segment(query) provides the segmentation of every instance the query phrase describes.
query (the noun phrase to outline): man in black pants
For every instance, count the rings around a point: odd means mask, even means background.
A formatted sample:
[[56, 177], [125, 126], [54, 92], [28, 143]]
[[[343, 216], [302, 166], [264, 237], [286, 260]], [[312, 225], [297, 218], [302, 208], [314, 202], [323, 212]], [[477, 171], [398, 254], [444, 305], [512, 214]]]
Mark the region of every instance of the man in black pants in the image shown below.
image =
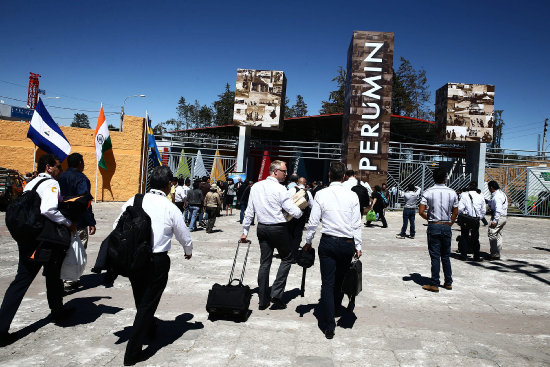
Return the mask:
[[482, 195], [477, 193], [477, 183], [472, 181], [469, 185], [468, 190], [461, 193], [458, 206], [458, 213], [468, 215], [477, 219], [477, 221], [470, 221], [470, 223], [460, 223], [461, 232], [459, 246], [462, 260], [466, 260], [468, 257], [468, 244], [471, 244], [474, 257], [474, 261], [482, 261], [480, 254], [479, 229], [480, 226], [479, 219], [484, 218], [486, 211], [485, 199]]
[[[26, 292], [43, 265], [30, 259], [38, 244], [18, 243], [19, 257], [19, 262], [16, 276], [5, 293], [0, 310], [0, 345], [6, 345], [15, 339], [13, 334], [9, 334], [9, 328]], [[38, 176], [27, 184], [24, 191], [28, 191], [39, 185], [36, 190], [41, 199], [40, 212], [49, 220], [69, 227], [74, 233], [76, 226], [58, 211], [58, 202], [60, 193], [59, 184], [57, 180], [62, 170], [59, 160], [53, 154], [45, 154], [38, 160], [38, 172], [42, 172]], [[58, 321], [64, 318], [74, 310], [63, 309], [63, 283], [60, 277], [61, 267], [66, 251], [58, 250], [48, 263], [44, 264], [44, 273], [46, 280], [46, 289], [48, 304], [51, 310], [51, 316], [54, 321]]]
[[[143, 360], [142, 349], [143, 342], [147, 333], [155, 330], [154, 315], [168, 280], [168, 274], [170, 267], [170, 260], [168, 253], [171, 247], [171, 241], [173, 234], [183, 247], [185, 252], [185, 259], [189, 260], [192, 256], [192, 239], [184, 221], [183, 214], [174, 204], [166, 199], [171, 187], [172, 173], [169, 167], [165, 166], [155, 167], [151, 175], [151, 190], [143, 197], [142, 208], [150, 216], [154, 240], [152, 260], [149, 268], [139, 273], [130, 276], [131, 284], [137, 311], [133, 326], [124, 357], [124, 365], [132, 365]], [[134, 204], [134, 196], [123, 205], [121, 213], [129, 206]], [[119, 216], [112, 227], [115, 228], [121, 216]], [[171, 223], [168, 227], [166, 223]]]
[[[294, 204], [285, 187], [279, 184], [285, 180], [287, 173], [286, 162], [276, 160], [271, 163], [269, 170], [270, 176], [252, 186], [243, 224], [243, 233], [241, 237], [241, 242], [246, 242], [249, 228], [256, 213], [259, 222], [257, 232], [261, 252], [260, 259], [260, 267], [258, 272], [259, 300], [259, 309], [263, 310], [270, 306], [270, 302], [274, 302], [272, 309], [284, 309], [287, 305], [283, 302], [282, 297], [292, 262], [293, 257], [290, 250], [291, 240], [287, 223], [282, 209], [295, 218], [300, 218], [303, 212]], [[269, 275], [274, 249], [276, 249], [281, 257], [281, 263], [271, 290], [271, 295], [269, 295]]]
[[[378, 218], [382, 223], [382, 228], [386, 228], [388, 227], [386, 219], [384, 214], [385, 202], [382, 195], [382, 189], [380, 186], [376, 185], [374, 190], [371, 196], [372, 198], [372, 203], [371, 205], [373, 210], [378, 214]], [[365, 225], [368, 227], [372, 226], [371, 221], [367, 221]]]
[[319, 191], [315, 197], [307, 228], [306, 243], [303, 250], [309, 250], [318, 225], [322, 221], [322, 235], [318, 249], [322, 282], [320, 304], [323, 316], [321, 327], [327, 339], [333, 339], [336, 324], [334, 318], [339, 312], [343, 298], [341, 288], [345, 273], [349, 267], [354, 253], [359, 258], [361, 254], [362, 244], [360, 203], [357, 195], [342, 184], [344, 178], [345, 164], [336, 162], [331, 165], [329, 173], [331, 182], [329, 187]]

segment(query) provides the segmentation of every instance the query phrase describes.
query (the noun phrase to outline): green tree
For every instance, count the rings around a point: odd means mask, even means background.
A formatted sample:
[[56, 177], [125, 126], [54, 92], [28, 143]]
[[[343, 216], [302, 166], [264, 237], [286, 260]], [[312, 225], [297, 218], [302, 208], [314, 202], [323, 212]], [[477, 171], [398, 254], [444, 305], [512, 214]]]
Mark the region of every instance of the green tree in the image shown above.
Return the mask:
[[234, 103], [235, 99], [235, 92], [230, 90], [229, 83], [226, 83], [224, 92], [218, 95], [218, 100], [214, 101], [213, 106], [214, 115], [213, 124], [219, 126], [224, 125], [233, 124]]
[[295, 117], [294, 115], [294, 111], [292, 107], [290, 107], [290, 101], [288, 97], [286, 96], [285, 95], [284, 106], [284, 118], [290, 118]]
[[155, 135], [159, 135], [163, 134], [167, 131], [166, 126], [173, 126], [178, 122], [174, 119], [170, 119], [163, 123], [160, 123], [152, 127], [153, 133]]
[[392, 96], [392, 112], [396, 114], [425, 119], [433, 118], [433, 111], [427, 105], [430, 99], [429, 87], [425, 69], [415, 69], [408, 59], [401, 57], [398, 69], [394, 76]]
[[331, 80], [336, 81], [338, 88], [330, 93], [329, 96], [328, 101], [322, 101], [322, 106], [320, 112], [320, 114], [344, 113], [345, 93], [346, 72], [340, 65], [338, 68], [338, 75]]
[[171, 119], [165, 122], [166, 126], [170, 126], [174, 130], [189, 129], [190, 117], [189, 111], [190, 107], [183, 96], [178, 100], [177, 111], [178, 119]]
[[294, 116], [295, 117], [303, 117], [308, 115], [307, 105], [304, 100], [302, 96], [298, 94], [296, 98], [296, 102], [293, 106], [292, 108]]
[[198, 120], [201, 127], [207, 127], [212, 126], [214, 122], [214, 118], [215, 114], [213, 108], [205, 105], [201, 106], [198, 112]]
[[88, 114], [82, 113], [83, 114], [77, 113], [75, 113], [74, 116], [73, 120], [70, 126], [72, 127], [85, 128], [90, 129], [89, 119], [87, 115]]

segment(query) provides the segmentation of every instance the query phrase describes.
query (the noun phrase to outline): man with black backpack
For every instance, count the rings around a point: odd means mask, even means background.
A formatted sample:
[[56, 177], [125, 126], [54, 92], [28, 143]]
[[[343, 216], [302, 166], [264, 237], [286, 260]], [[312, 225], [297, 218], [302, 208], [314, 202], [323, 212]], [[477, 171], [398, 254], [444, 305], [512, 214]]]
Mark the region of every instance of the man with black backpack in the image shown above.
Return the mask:
[[143, 360], [142, 347], [145, 335], [155, 330], [155, 324], [154, 315], [168, 280], [168, 274], [170, 267], [170, 260], [168, 253], [171, 247], [171, 240], [174, 235], [185, 251], [185, 256], [187, 260], [191, 259], [193, 246], [190, 233], [184, 222], [183, 215], [176, 205], [166, 199], [171, 187], [172, 173], [168, 166], [159, 166], [154, 169], [151, 175], [151, 191], [144, 195], [137, 195], [126, 202], [122, 208], [122, 213], [114, 223], [115, 231], [121, 227], [119, 221], [126, 217], [126, 210], [130, 207], [141, 207], [150, 219], [151, 227], [151, 239], [152, 253], [148, 262], [137, 271], [128, 273], [132, 288], [137, 311], [132, 330], [127, 346], [124, 358], [124, 365], [132, 365]]
[[[62, 171], [61, 163], [53, 154], [46, 154], [41, 156], [38, 162], [38, 176], [27, 184], [22, 195], [17, 202], [12, 203], [6, 214], [6, 224], [18, 245], [19, 259], [17, 274], [5, 293], [0, 310], [0, 343], [4, 345], [14, 340], [13, 334], [9, 335], [9, 328], [27, 290], [38, 273], [40, 269], [44, 266], [43, 274], [46, 279], [46, 291], [52, 319], [57, 322], [69, 315], [73, 310], [64, 308], [62, 300], [63, 296], [63, 283], [59, 276], [66, 249], [60, 248], [49, 249], [48, 262], [38, 262], [37, 248], [39, 244], [36, 239], [46, 219], [70, 228], [73, 233], [76, 229], [74, 224], [62, 215], [58, 209], [60, 190], [57, 179]], [[32, 208], [15, 208], [20, 200], [26, 200], [26, 204]], [[28, 222], [31, 217], [34, 223]], [[27, 217], [22, 219], [21, 215]], [[38, 228], [34, 232], [33, 228]]]

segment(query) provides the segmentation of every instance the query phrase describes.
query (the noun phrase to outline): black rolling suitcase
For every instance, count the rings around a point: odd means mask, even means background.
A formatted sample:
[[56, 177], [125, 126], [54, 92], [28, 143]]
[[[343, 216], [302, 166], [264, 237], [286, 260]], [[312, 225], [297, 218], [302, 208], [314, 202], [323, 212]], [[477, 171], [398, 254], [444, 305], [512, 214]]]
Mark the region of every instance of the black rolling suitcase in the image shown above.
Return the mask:
[[239, 240], [229, 280], [226, 285], [214, 284], [209, 292], [206, 307], [211, 319], [226, 318], [239, 318], [245, 321], [248, 316], [249, 307], [251, 299], [251, 290], [249, 286], [243, 285], [243, 280], [251, 241], [247, 241], [248, 245], [241, 274], [240, 279], [233, 279], [234, 271], [241, 242]]

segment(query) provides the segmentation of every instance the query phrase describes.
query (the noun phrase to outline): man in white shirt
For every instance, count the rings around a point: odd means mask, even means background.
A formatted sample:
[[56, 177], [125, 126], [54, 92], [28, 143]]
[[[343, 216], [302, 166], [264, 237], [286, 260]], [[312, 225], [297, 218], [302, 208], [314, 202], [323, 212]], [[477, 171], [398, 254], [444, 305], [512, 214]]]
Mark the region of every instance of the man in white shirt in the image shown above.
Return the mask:
[[468, 250], [468, 243], [471, 243], [474, 257], [474, 261], [482, 261], [480, 254], [479, 229], [480, 225], [479, 220], [485, 216], [486, 210], [485, 200], [484, 200], [483, 196], [477, 193], [477, 182], [471, 182], [468, 187], [469, 190], [461, 193], [458, 207], [458, 213], [468, 215], [472, 217], [478, 218], [477, 222], [470, 221], [470, 223], [461, 223], [461, 232], [459, 244], [462, 259], [466, 261]]
[[319, 191], [315, 198], [307, 228], [306, 243], [303, 249], [308, 250], [311, 246], [318, 224], [322, 222], [321, 237], [318, 251], [322, 281], [320, 302], [324, 318], [320, 324], [327, 339], [333, 339], [336, 324], [334, 318], [340, 311], [343, 295], [341, 288], [345, 272], [349, 267], [354, 254], [360, 257], [362, 248], [360, 204], [357, 195], [342, 184], [346, 166], [338, 161], [331, 165], [329, 175], [331, 181], [330, 186]]
[[[243, 224], [243, 233], [241, 237], [241, 242], [246, 242], [250, 226], [256, 213], [258, 221], [257, 233], [261, 254], [258, 274], [259, 298], [259, 310], [265, 310], [273, 302], [273, 309], [285, 309], [286, 305], [282, 298], [288, 274], [292, 263], [291, 240], [288, 225], [284, 215], [283, 210], [295, 218], [301, 218], [302, 212], [293, 202], [289, 196], [287, 189], [280, 183], [285, 181], [287, 170], [286, 162], [276, 160], [271, 163], [269, 170], [270, 175], [264, 180], [257, 183], [252, 186]], [[269, 286], [269, 276], [273, 253], [275, 247], [281, 258], [281, 263], [271, 290], [271, 295], [268, 294]]]
[[491, 216], [491, 222], [488, 229], [488, 235], [490, 246], [490, 255], [489, 260], [499, 260], [502, 247], [502, 230], [506, 223], [508, 202], [506, 195], [500, 188], [496, 181], [490, 181], [488, 184], [488, 188], [492, 195], [489, 205], [492, 213]]
[[[179, 209], [171, 202], [167, 198], [171, 188], [172, 172], [168, 166], [159, 166], [154, 169], [151, 175], [151, 190], [143, 197], [142, 208], [149, 216], [151, 220], [153, 249], [152, 259], [148, 269], [137, 274], [130, 276], [130, 279], [137, 311], [124, 357], [124, 365], [132, 365], [143, 360], [142, 349], [143, 342], [147, 333], [155, 329], [154, 315], [168, 280], [168, 274], [170, 267], [170, 260], [168, 253], [171, 247], [171, 241], [173, 234], [183, 247], [185, 254], [185, 259], [191, 259], [193, 246], [190, 233], [184, 221], [183, 215]], [[134, 196], [122, 206], [121, 214], [114, 222], [113, 229], [115, 228], [125, 208], [134, 204]]]
[[[52, 319], [57, 322], [69, 315], [75, 309], [64, 309], [63, 304], [63, 283], [60, 277], [61, 267], [66, 251], [59, 249], [52, 254], [52, 258], [48, 263], [42, 264], [29, 259], [39, 244], [18, 243], [19, 261], [16, 276], [6, 291], [0, 310], [0, 344], [6, 344], [14, 340], [13, 334], [9, 334], [9, 328], [26, 292], [40, 270], [44, 264], [43, 274], [46, 279], [46, 293]], [[37, 168], [40, 174], [26, 185], [24, 192], [30, 191], [37, 185], [36, 191], [41, 198], [40, 211], [43, 216], [56, 223], [69, 227], [74, 234], [76, 227], [71, 221], [64, 217], [58, 209], [58, 204], [60, 196], [60, 188], [57, 179], [62, 171], [61, 163], [53, 154], [45, 154], [40, 157]]]
[[435, 185], [424, 192], [422, 196], [419, 208], [419, 215], [423, 218], [428, 221], [427, 236], [429, 253], [431, 261], [431, 284], [422, 285], [422, 288], [428, 291], [435, 292], [439, 292], [440, 270], [440, 261], [443, 268], [444, 278], [444, 283], [443, 287], [448, 290], [452, 290], [452, 271], [450, 258], [452, 233], [451, 228], [455, 221], [458, 214], [458, 198], [455, 191], [445, 185], [447, 175], [445, 170], [438, 168], [433, 173], [433, 178]]
[[355, 171], [351, 170], [347, 170], [344, 179], [343, 186], [348, 188], [350, 189], [355, 186], [359, 183], [360, 184], [368, 190], [369, 194], [370, 195], [371, 195], [373, 190], [372, 189], [368, 182], [363, 182], [358, 180], [355, 176]]
[[185, 181], [183, 177], [179, 177], [181, 178], [178, 178], [178, 185], [175, 190], [175, 204], [178, 208], [183, 213], [186, 196], [189, 187], [184, 185]]

